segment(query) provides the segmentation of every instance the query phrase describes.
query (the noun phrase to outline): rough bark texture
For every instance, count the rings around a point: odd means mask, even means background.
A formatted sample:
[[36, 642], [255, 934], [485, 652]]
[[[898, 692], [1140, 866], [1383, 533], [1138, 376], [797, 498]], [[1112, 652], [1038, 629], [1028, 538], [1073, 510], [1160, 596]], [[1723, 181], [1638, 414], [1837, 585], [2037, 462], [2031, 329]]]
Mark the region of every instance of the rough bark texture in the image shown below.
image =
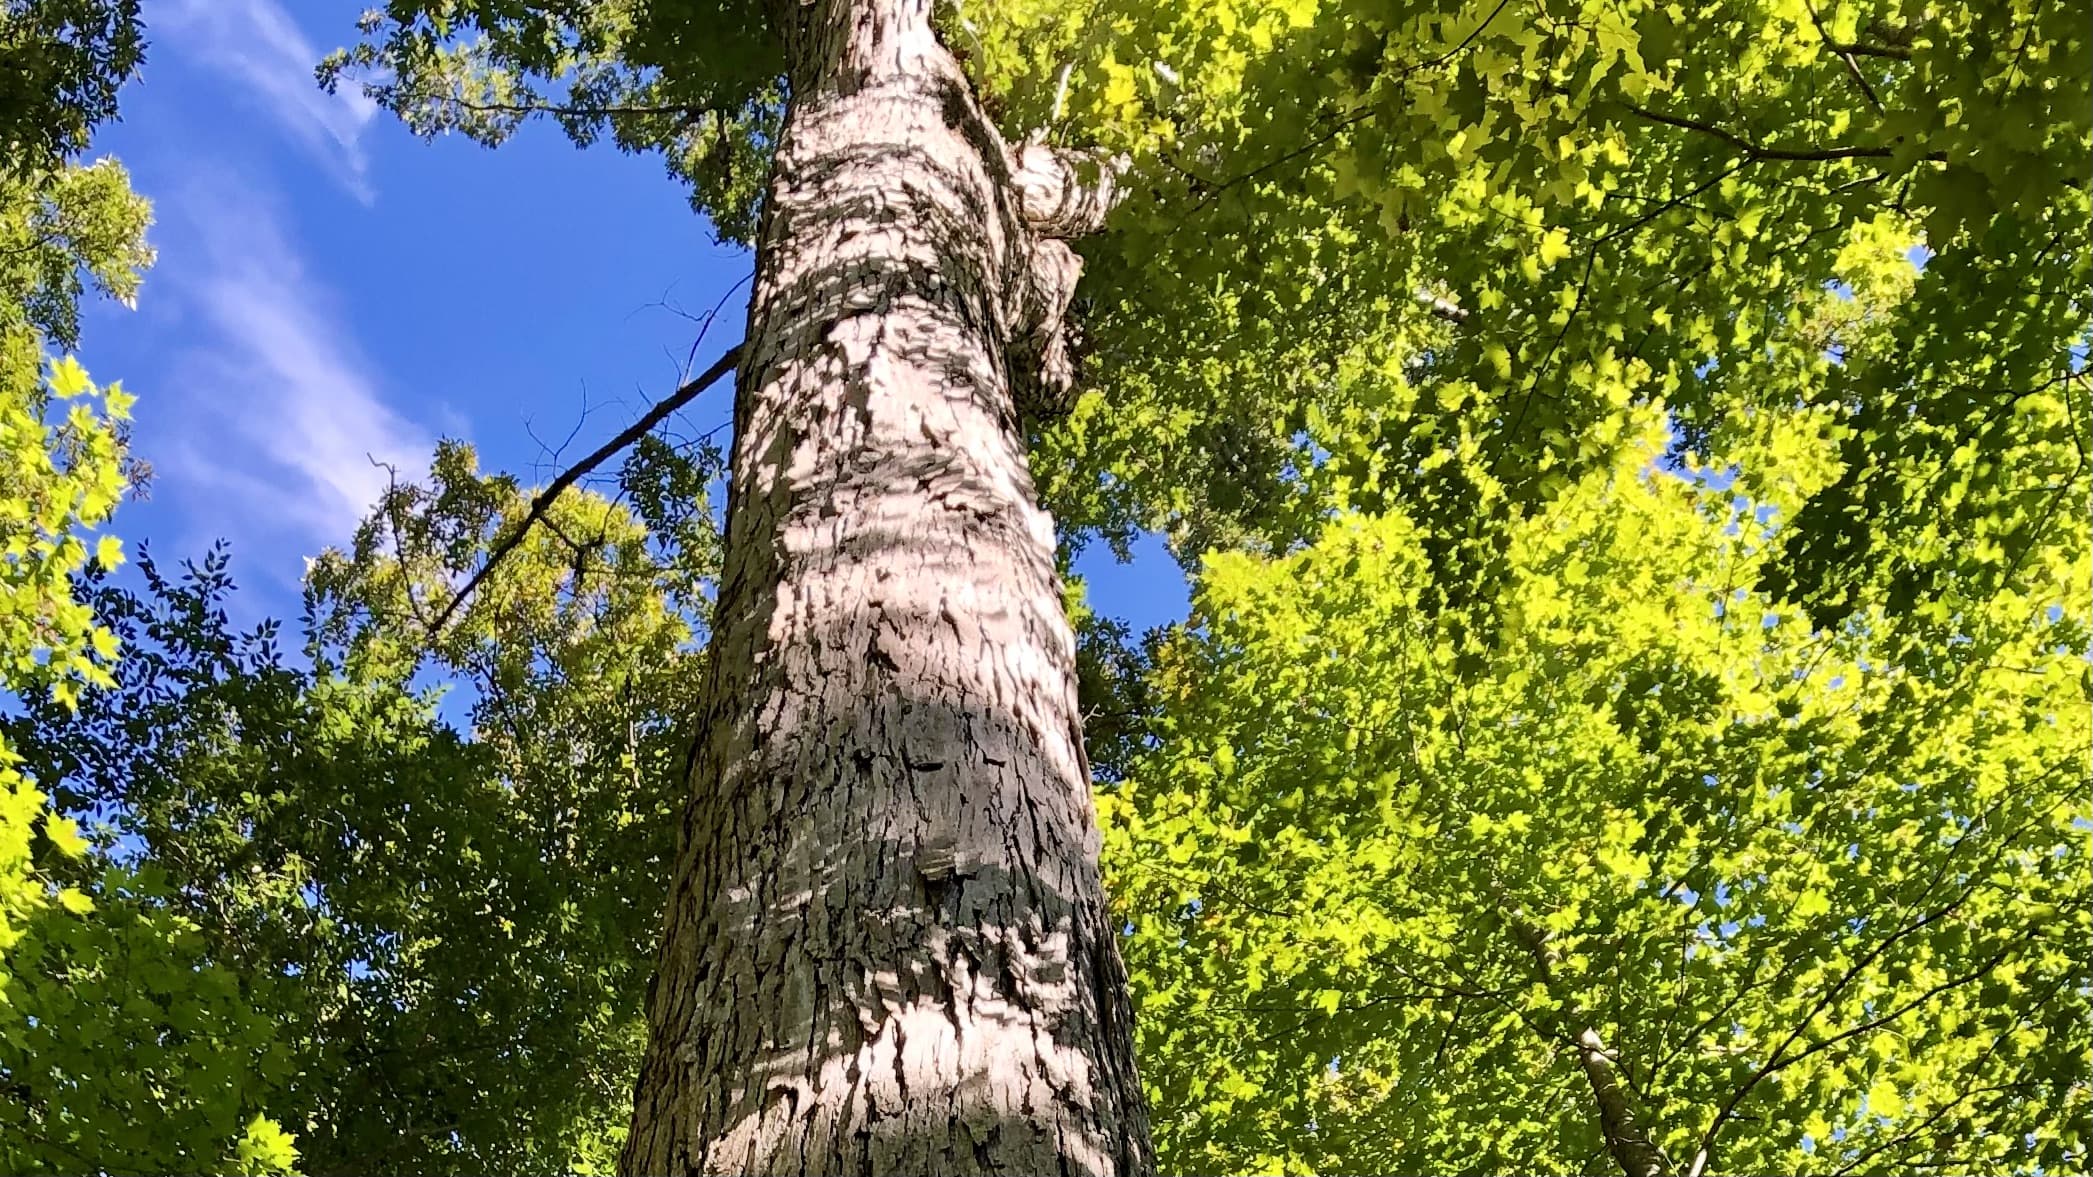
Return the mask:
[[737, 401], [727, 539], [705, 719], [662, 958], [650, 998], [651, 1040], [639, 1080], [624, 1173], [1142, 1174], [1152, 1168], [1121, 961], [1104, 902], [1074, 687], [1073, 642], [1060, 602], [1051, 526], [1029, 480], [1015, 397], [1050, 397], [1066, 376], [1057, 323], [1075, 279], [1075, 254], [1049, 235], [1078, 231], [1088, 197], [1052, 191], [996, 136], [917, 0], [818, 0], [779, 5], [793, 64], [793, 98], [769, 191]]

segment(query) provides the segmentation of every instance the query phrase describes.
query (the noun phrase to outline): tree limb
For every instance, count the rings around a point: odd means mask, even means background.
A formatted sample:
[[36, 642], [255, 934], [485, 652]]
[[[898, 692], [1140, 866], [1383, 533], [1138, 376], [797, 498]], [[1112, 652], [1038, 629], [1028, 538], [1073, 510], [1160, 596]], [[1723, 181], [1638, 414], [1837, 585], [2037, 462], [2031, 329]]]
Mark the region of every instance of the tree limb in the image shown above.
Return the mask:
[[[1894, 149], [1888, 146], [1795, 147], [1773, 146], [1759, 143], [1715, 124], [1619, 101], [1619, 106], [1630, 114], [1647, 121], [1712, 136], [1738, 148], [1753, 160], [1771, 161], [1824, 162], [1848, 159], [1893, 157]], [[1943, 152], [1930, 152], [1922, 158], [1937, 160], [1946, 158]]]
[[1124, 155], [1109, 158], [1057, 148], [1036, 141], [1024, 143], [1013, 150], [1011, 182], [1019, 214], [1035, 232], [1046, 238], [1070, 240], [1097, 232], [1125, 192], [1118, 181], [1130, 163]]
[[1618, 1052], [1610, 1049], [1584, 1012], [1574, 1002], [1563, 999], [1555, 974], [1557, 955], [1547, 942], [1547, 935], [1521, 908], [1509, 905], [1501, 889], [1495, 889], [1499, 912], [1513, 938], [1533, 957], [1538, 979], [1555, 1000], [1562, 1001], [1570, 1028], [1564, 1035], [1575, 1049], [1592, 1091], [1605, 1148], [1628, 1177], [1672, 1177], [1676, 1169], [1647, 1127], [1638, 1122], [1633, 1096], [1621, 1086]]
[[[1819, 995], [1811, 1007], [1762, 1064], [1737, 1088], [1712, 1120], [1702, 1135], [1696, 1155], [1686, 1177], [1702, 1177], [1712, 1160], [1714, 1145], [1719, 1135], [1746, 1096], [1764, 1079], [1803, 1056], [1785, 1057], [1789, 1047], [1805, 1034], [1818, 1015], [1861, 973], [1898, 942], [1956, 912], [1976, 890], [1978, 883], [1973, 883], [1947, 903], [1888, 935], [1847, 968], [1835, 982]], [[1803, 1053], [1814, 1053], [1817, 1048], [1813, 1047]]]
[[742, 348], [738, 344], [722, 355], [711, 367], [650, 408], [639, 420], [553, 479], [533, 497], [523, 520], [491, 551], [487, 559], [445, 607], [427, 631], [431, 640], [441, 634], [461, 606], [500, 563], [520, 545], [533, 525], [542, 520], [557, 496], [613, 455], [641, 438], [732, 370], [741, 358]]
[[1881, 45], [1853, 42], [1838, 42], [1827, 39], [1826, 44], [1835, 51], [1843, 55], [1876, 57], [1901, 61], [1909, 61], [1912, 55], [1910, 48], [1889, 45]]
[[1883, 114], [1884, 108], [1879, 97], [1855, 59], [1855, 54], [1850, 47], [1843, 47], [1832, 39], [1814, 5], [1805, 0], [1805, 8], [1820, 39], [1826, 47], [1836, 53], [1847, 67], [1849, 75], [1878, 114]]

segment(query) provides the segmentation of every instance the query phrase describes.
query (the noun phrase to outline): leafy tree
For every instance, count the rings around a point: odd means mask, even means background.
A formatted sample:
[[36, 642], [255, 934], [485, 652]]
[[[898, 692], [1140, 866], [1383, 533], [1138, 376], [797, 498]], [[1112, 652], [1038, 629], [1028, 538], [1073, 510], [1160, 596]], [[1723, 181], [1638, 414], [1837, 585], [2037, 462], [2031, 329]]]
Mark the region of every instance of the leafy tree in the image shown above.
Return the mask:
[[1888, 235], [1929, 247], [1924, 296], [1978, 325], [1966, 334], [1911, 316], [1926, 356], [1875, 390], [1882, 412], [1899, 395], [1935, 427], [1902, 437], [1863, 423], [1850, 444], [1847, 478], [1793, 535], [1806, 593], [1839, 568], [1882, 564], [1834, 538], [1858, 533], [1832, 498], [1888, 503], [1862, 486], [1899, 480], [1908, 461], [1942, 464], [2023, 390], [2055, 376], [2085, 321], [2087, 195], [2082, 166], [2093, 140], [2093, 36], [2077, 20], [2039, 6], [1727, 3], [1678, 9], [1639, 3], [1221, 3], [1177, 6], [1040, 0], [966, 11], [957, 32], [1010, 125], [1047, 127], [1058, 139], [1130, 154], [1133, 182], [1108, 234], [1085, 245], [1095, 392], [1042, 438], [1041, 475], [1064, 522], [1120, 533], [1133, 524], [1170, 530], [1191, 562], [1215, 542], [1284, 545], [1314, 536], [1326, 497], [1299, 474], [1324, 469], [1360, 507], [1430, 508], [1438, 546], [1501, 516], [1439, 451], [1478, 446], [1508, 504], [1543, 498], [1620, 445], [1615, 406], [1662, 401], [1680, 426], [1679, 445], [1706, 455], [1707, 432], [1763, 395], [1741, 376], [1796, 306], [1842, 272], [1841, 258]]
[[[650, 534], [633, 513], [592, 492], [567, 491], [439, 634], [428, 628], [440, 601], [529, 508], [514, 480], [479, 474], [470, 448], [448, 443], [437, 452], [430, 486], [395, 486], [346, 550], [323, 554], [307, 576], [307, 662], [287, 658], [273, 621], [242, 633], [226, 617], [232, 582], [222, 549], [171, 578], [144, 558], [145, 594], [103, 585], [94, 604], [128, 649], [115, 683], [70, 713], [46, 700], [31, 712], [26, 744], [66, 806], [106, 814], [110, 829], [175, 883], [169, 904], [211, 935], [238, 976], [283, 979], [270, 1010], [285, 1026], [284, 1076], [270, 1108], [299, 1132], [307, 1172], [602, 1171], [616, 1151], [643, 1032], [640, 1011], [673, 831], [675, 780], [687, 753], [687, 663], [698, 656], [689, 610], [710, 564], [698, 522], [671, 516]], [[702, 469], [665, 446], [648, 445], [630, 466], [634, 488], [685, 487]], [[415, 683], [432, 674], [461, 685], [463, 712]], [[653, 538], [680, 528], [687, 541], [670, 561]]]
[[[1956, 7], [1737, 1], [1696, 8], [1583, 0], [1391, 6], [1376, 0], [1127, 4], [1109, 0], [953, 6], [935, 35], [923, 3], [675, 4], [403, 3], [375, 16], [327, 76], [362, 70], [411, 125], [497, 138], [531, 112], [665, 154], [724, 233], [757, 244], [757, 281], [741, 376], [717, 645], [627, 1169], [1007, 1166], [1138, 1172], [1150, 1165], [1109, 921], [1096, 901], [1071, 655], [1021, 440], [1035, 449], [1047, 502], [1079, 536], [1163, 528], [1188, 560], [1216, 547], [1282, 555], [1323, 544], [1334, 512], [1408, 521], [1424, 622], [1463, 633], [1448, 673], [1476, 683], [1533, 638], [1512, 538], [1649, 456], [1646, 410], [1667, 416], [1666, 460], [1742, 469], [1749, 500], [1789, 512], [1740, 590], [1812, 618], [1837, 656], [1870, 666], [1926, 666], [1983, 639], [1970, 626], [2042, 559], [2082, 465], [2071, 348], [2086, 337], [2085, 159], [2093, 141], [2093, 38], [2071, 14], [2014, 0]], [[1756, 487], [1792, 457], [1752, 449], [1765, 430], [1815, 454], [1795, 493]], [[1732, 1139], [1679, 1110], [1613, 1135], [1678, 1148], [1682, 1131]], [[1825, 306], [1827, 284], [1902, 283], [1852, 320]], [[1051, 1030], [1004, 1046], [1010, 1009], [1045, 1018]], [[1899, 278], [1895, 253], [1923, 241], [1931, 256], [1916, 280]], [[1078, 268], [1088, 262], [1080, 334], [1064, 322]], [[1752, 661], [1725, 671], [1742, 684], [1774, 672]], [[898, 913], [864, 929], [837, 912]]]
[[[0, 733], [0, 1171], [129, 1173], [201, 1170], [253, 1173], [285, 1171], [297, 1155], [290, 1138], [260, 1111], [278, 1058], [271, 1022], [193, 922], [171, 908], [165, 875], [150, 869], [133, 871], [93, 852], [66, 805], [50, 805], [49, 777], [24, 771], [17, 732]], [[120, 295], [135, 289], [146, 212], [112, 162], [36, 178], [0, 177], [0, 689], [11, 698], [32, 691], [59, 712], [109, 684], [118, 642], [74, 593], [75, 574], [120, 563], [123, 545], [104, 528], [130, 481], [122, 432], [131, 398], [114, 384], [98, 390], [71, 357], [42, 360], [45, 347], [74, 343], [75, 301], [84, 279]]]
[[[1404, 513], [1338, 513], [1311, 545], [1280, 557], [1211, 556], [1201, 572], [1193, 630], [1167, 648], [1154, 675], [1167, 697], [1151, 751], [1107, 797], [1107, 862], [1135, 933], [1130, 948], [1165, 1165], [1187, 1171], [2059, 1172], [2084, 1167], [2089, 1103], [2085, 939], [2093, 889], [2086, 848], [2088, 525], [2050, 507], [2085, 497], [2089, 478], [2065, 433], [2075, 379], [2022, 396], [2011, 518], [1985, 520], [1992, 531], [2026, 536], [2005, 577], [1975, 560], [1939, 577], [1919, 609], [1902, 602], [1894, 568], [1870, 578], [1831, 625], [1766, 585], [1811, 502], [1847, 477], [1837, 412], [1812, 406], [1725, 425], [1722, 453], [1743, 472], [1732, 482], [1656, 462], [1670, 439], [1648, 413], [1623, 415], [1631, 447], [1504, 531], [1501, 588], [1486, 601], [1461, 604], [1433, 563], [1429, 530]], [[1812, 380], [1843, 384], [1868, 351], [1906, 338], [1892, 308], [1826, 293], [1813, 327], [1751, 374], [1798, 393]], [[1892, 551], [1925, 551], [1939, 516], [1873, 537]]]
[[0, 7], [0, 182], [47, 174], [52, 166], [86, 149], [94, 126], [117, 116], [117, 93], [142, 62], [144, 45], [139, 0], [6, 0]]
[[651, 1036], [622, 1167], [628, 1171], [819, 1169], [931, 1170], [957, 1163], [1029, 1170], [1142, 1171], [1150, 1161], [1116, 935], [1104, 909], [1077, 701], [1073, 636], [1061, 608], [1050, 523], [1035, 503], [1017, 412], [1056, 403], [1073, 377], [1063, 318], [1080, 265], [1065, 240], [1097, 229], [1112, 186], [1093, 161], [1008, 142], [933, 29], [927, 3], [823, 2], [810, 5], [396, 4], [366, 23], [367, 42], [331, 66], [383, 71], [379, 97], [424, 129], [456, 124], [492, 137], [559, 89], [564, 124], [580, 139], [607, 125], [625, 143], [663, 149], [725, 234], [753, 233], [759, 261], [738, 380], [732, 488], [691, 795], [650, 1014]]

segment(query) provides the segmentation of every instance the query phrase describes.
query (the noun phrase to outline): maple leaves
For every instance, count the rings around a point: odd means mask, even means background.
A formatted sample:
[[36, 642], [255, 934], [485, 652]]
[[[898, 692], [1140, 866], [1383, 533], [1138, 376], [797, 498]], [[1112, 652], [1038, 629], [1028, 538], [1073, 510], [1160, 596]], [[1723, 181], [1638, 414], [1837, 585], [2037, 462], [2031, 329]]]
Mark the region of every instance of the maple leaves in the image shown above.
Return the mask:
[[[1794, 607], [1748, 588], [1769, 549], [1748, 522], [1768, 507], [1649, 466], [1664, 437], [1645, 420], [1629, 431], [1640, 445], [1511, 529], [1501, 590], [1478, 606], [1439, 609], [1421, 529], [1400, 515], [1339, 517], [1313, 544], [1279, 560], [1217, 555], [1201, 571], [1194, 628], [1162, 656], [1174, 695], [1107, 813], [1107, 863], [1135, 934], [1129, 945], [1164, 1156], [1177, 1167], [1414, 1171], [1588, 1171], [1607, 1167], [1596, 1108], [1553, 1025], [1561, 1018], [1597, 1017], [1635, 1105], [1682, 1172], [1705, 1149], [1715, 1172], [1905, 1167], [1983, 1139], [1987, 1166], [2064, 1165], [2085, 1146], [2064, 1109], [2085, 1107], [2072, 979], [2052, 912], [2084, 911], [2093, 883], [2074, 824], [2090, 819], [2074, 765], [2089, 740], [2074, 647], [2056, 644], [2086, 607], [2053, 581], [2034, 598], [2001, 598], [1972, 626], [1966, 670], [1939, 678], [1898, 656], [1908, 622], [1876, 608], [1865, 626], [1814, 630]], [[1508, 921], [1515, 908], [1544, 935], [1554, 965], [1544, 976]]]
[[[222, 1170], [243, 1173], [286, 1172], [297, 1156], [290, 1138], [259, 1107], [282, 1060], [271, 1021], [256, 1009], [255, 994], [213, 959], [196, 922], [167, 909], [168, 880], [156, 869], [134, 870], [107, 860], [52, 798], [60, 783], [27, 772], [19, 729], [0, 735], [0, 1167], [12, 1171]], [[123, 429], [133, 399], [114, 384], [98, 389], [72, 357], [43, 358], [50, 341], [71, 342], [82, 276], [113, 294], [135, 290], [146, 214], [117, 167], [104, 163], [36, 180], [0, 179], [0, 690], [70, 713], [83, 693], [110, 687], [119, 643], [75, 591], [81, 575], [118, 566], [124, 545], [104, 529], [131, 481]]]

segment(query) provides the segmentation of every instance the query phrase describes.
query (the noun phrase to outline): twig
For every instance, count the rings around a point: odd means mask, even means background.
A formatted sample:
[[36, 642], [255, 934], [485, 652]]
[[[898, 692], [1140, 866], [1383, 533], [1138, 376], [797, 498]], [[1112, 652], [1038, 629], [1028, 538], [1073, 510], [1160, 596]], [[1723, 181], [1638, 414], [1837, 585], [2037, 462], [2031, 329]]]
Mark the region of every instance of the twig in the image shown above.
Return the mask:
[[743, 350], [738, 344], [722, 355], [710, 368], [653, 406], [635, 423], [559, 475], [533, 497], [527, 512], [516, 528], [491, 551], [488, 558], [445, 607], [427, 633], [431, 639], [441, 634], [455, 613], [487, 577], [521, 543], [533, 525], [542, 519], [557, 496], [614, 454], [638, 440], [731, 371], [739, 361]]
[[[1647, 108], [1620, 101], [1619, 106], [1632, 115], [1651, 122], [1712, 136], [1734, 146], [1754, 160], [1810, 162], [1826, 162], [1846, 159], [1891, 158], [1896, 152], [1889, 146], [1846, 146], [1823, 148], [1786, 147], [1761, 144], [1715, 124]], [[1920, 158], [1938, 161], [1946, 158], [1942, 151], [1925, 152]]]
[[1814, 5], [1805, 1], [1805, 8], [1821, 41], [1836, 53], [1847, 67], [1849, 75], [1878, 114], [1883, 114], [1884, 108], [1879, 97], [1855, 59], [1855, 55], [1850, 48], [1841, 48], [1832, 38], [1826, 29]]
[[[1721, 1130], [1733, 1116], [1738, 1105], [1764, 1079], [1803, 1056], [1786, 1056], [1787, 1049], [1806, 1032], [1819, 1014], [1864, 970], [1899, 941], [1952, 914], [1962, 906], [1976, 890], [1978, 883], [1973, 883], [1948, 903], [1892, 933], [1864, 954], [1822, 993], [1803, 1017], [1760, 1066], [1733, 1093], [1713, 1118], [1701, 1137], [1696, 1155], [1686, 1177], [1703, 1177], [1712, 1158], [1714, 1146]], [[1802, 1053], [1814, 1053], [1814, 1047]]]

